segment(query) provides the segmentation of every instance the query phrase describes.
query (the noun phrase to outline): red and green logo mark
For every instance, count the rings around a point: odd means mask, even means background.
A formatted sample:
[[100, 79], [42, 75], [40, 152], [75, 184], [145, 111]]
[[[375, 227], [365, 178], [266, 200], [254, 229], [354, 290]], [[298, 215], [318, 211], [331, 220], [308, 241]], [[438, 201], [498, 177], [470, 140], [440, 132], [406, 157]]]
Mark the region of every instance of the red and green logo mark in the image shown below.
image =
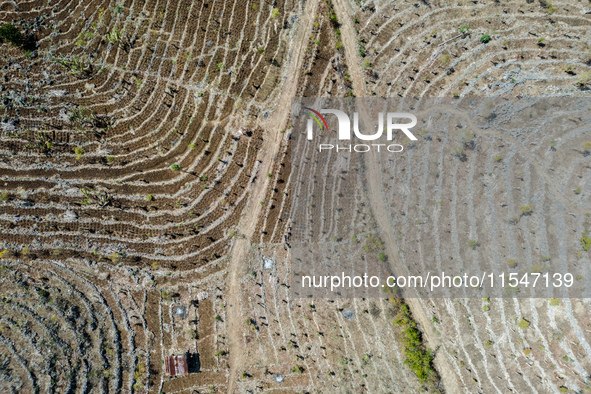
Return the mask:
[[[322, 131], [323, 128], [323, 124], [325, 130], [329, 130], [326, 122], [322, 115], [318, 112], [308, 107], [304, 107], [305, 110], [312, 111], [306, 113], [311, 116], [317, 123]], [[320, 120], [321, 121], [323, 122], [321, 124]]]

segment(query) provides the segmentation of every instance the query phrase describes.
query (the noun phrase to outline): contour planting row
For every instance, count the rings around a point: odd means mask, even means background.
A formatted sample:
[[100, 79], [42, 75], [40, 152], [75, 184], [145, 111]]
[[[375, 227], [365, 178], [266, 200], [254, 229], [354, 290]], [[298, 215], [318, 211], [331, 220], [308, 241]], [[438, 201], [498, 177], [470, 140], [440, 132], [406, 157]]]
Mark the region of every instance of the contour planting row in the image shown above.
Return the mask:
[[[404, 156], [394, 155], [384, 158], [383, 169], [394, 182], [383, 188], [384, 198], [391, 204], [390, 220], [399, 240], [400, 257], [411, 273], [442, 272], [453, 274], [483, 272], [541, 273], [588, 265], [589, 256], [582, 241], [589, 226], [588, 177], [583, 173], [590, 160], [584, 149], [585, 135], [577, 124], [560, 134], [531, 135], [524, 133], [513, 139], [509, 134], [479, 133], [458, 122], [457, 126], [445, 132], [425, 135], [406, 147]], [[518, 391], [581, 390], [589, 384], [586, 371], [589, 367], [588, 303], [583, 299], [563, 299], [549, 292], [546, 299], [497, 299], [482, 291], [481, 297], [468, 299], [421, 299], [422, 307], [433, 314], [433, 327], [440, 335], [443, 354], [459, 375], [463, 386], [484, 392], [509, 389]], [[531, 290], [521, 286], [520, 295], [528, 295]], [[515, 295], [510, 287], [506, 296]], [[575, 281], [585, 281], [581, 275]]]
[[[0, 321], [0, 352], [4, 376], [11, 376], [1, 382], [5, 391], [54, 392], [107, 390], [137, 392], [160, 392], [169, 385], [199, 386], [202, 390], [214, 385], [224, 388], [226, 381], [224, 352], [217, 352], [216, 348], [225, 350], [223, 313], [224, 303], [221, 293], [214, 285], [216, 273], [192, 277], [190, 287], [160, 270], [115, 269], [103, 264], [89, 264], [83, 260], [69, 259], [68, 263], [73, 269], [51, 261], [6, 258], [4, 253], [1, 268], [3, 317]], [[161, 362], [165, 355], [190, 353], [192, 371], [203, 372], [175, 382], [166, 380]]]
[[[3, 69], [5, 115], [10, 115], [0, 139], [0, 149], [11, 159], [4, 162], [5, 187], [2, 199], [7, 209], [5, 219], [23, 218], [34, 231], [6, 231], [10, 242], [37, 248], [49, 239], [77, 252], [94, 252], [76, 241], [79, 232], [97, 240], [94, 254], [105, 248], [135, 258], [162, 256], [166, 259], [199, 261], [215, 259], [223, 255], [229, 230], [237, 221], [254, 167], [261, 132], [241, 129], [264, 110], [266, 100], [278, 93], [277, 84], [286, 55], [287, 42], [294, 20], [283, 4], [266, 5], [255, 2], [233, 3], [218, 2], [193, 4], [186, 2], [172, 5], [151, 1], [117, 5], [99, 1], [74, 7], [70, 2], [29, 4], [18, 12], [25, 20], [16, 24], [28, 33], [34, 30], [39, 49], [26, 53], [18, 48], [1, 47], [12, 61]], [[10, 22], [15, 10], [2, 9], [0, 19]], [[30, 93], [25, 101], [18, 93], [23, 89]], [[59, 223], [64, 215], [74, 223]], [[15, 229], [9, 222], [6, 230]]]
[[410, 2], [373, 8], [364, 7], [355, 15], [360, 35], [358, 48], [363, 67], [368, 69], [366, 89], [371, 93], [388, 96], [441, 96], [485, 94], [489, 95], [571, 95], [588, 87], [590, 74], [589, 29], [590, 20], [582, 3], [574, 4], [542, 2], [520, 3], [474, 3], [414, 5]]
[[[5, 177], [6, 182], [3, 197], [5, 228], [9, 242], [15, 242], [37, 249], [36, 243], [63, 242], [65, 248], [83, 252], [105, 253], [102, 245], [121, 243], [130, 245], [114, 252], [140, 258], [153, 258], [155, 247], [168, 252], [160, 252], [165, 259], [179, 260], [181, 256], [207, 259], [216, 252], [220, 254], [227, 245], [219, 245], [219, 240], [229, 236], [229, 231], [221, 230], [236, 225], [251, 176], [245, 172], [254, 167], [256, 150], [251, 144], [257, 137], [243, 137], [231, 141], [234, 152], [226, 150], [227, 161], [213, 161], [210, 167], [200, 174], [196, 173], [190, 165], [187, 170], [174, 171], [169, 168], [162, 170], [178, 177], [156, 186], [146, 182], [141, 186], [102, 182], [106, 186], [90, 185], [82, 179], [73, 179], [66, 182], [57, 178], [48, 179], [44, 188], [36, 181], [23, 182], [21, 177]], [[17, 230], [11, 225], [15, 220], [27, 226], [30, 230]], [[72, 243], [79, 232], [86, 234], [86, 238]], [[233, 161], [242, 155], [244, 164]], [[95, 247], [89, 249], [89, 239]], [[61, 236], [61, 241], [57, 241], [56, 235]], [[95, 217], [104, 218], [99, 222]]]
[[[264, 247], [255, 250], [249, 259], [252, 272], [242, 279], [243, 296], [241, 302], [243, 322], [241, 327], [237, 327], [244, 341], [248, 359], [255, 360], [242, 371], [239, 386], [242, 390], [271, 389], [296, 390], [330, 390], [405, 391], [420, 384], [404, 365], [397, 338], [393, 336], [392, 325], [393, 309], [387, 299], [370, 299], [334, 300], [322, 299], [308, 300], [291, 298], [289, 254], [281, 247]], [[269, 269], [262, 268], [262, 257], [273, 259], [274, 265]]]

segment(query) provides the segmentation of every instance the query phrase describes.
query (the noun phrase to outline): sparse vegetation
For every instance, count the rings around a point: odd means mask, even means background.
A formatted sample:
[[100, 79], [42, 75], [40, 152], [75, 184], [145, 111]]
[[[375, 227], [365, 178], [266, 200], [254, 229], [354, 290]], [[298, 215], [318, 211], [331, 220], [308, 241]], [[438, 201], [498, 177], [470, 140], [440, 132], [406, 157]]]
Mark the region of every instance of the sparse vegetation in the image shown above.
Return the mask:
[[588, 235], [583, 235], [581, 238], [581, 244], [584, 251], [589, 251], [591, 248], [591, 237]]
[[530, 326], [530, 322], [527, 320], [523, 318], [521, 318], [517, 325], [519, 328], [524, 329], [528, 328]]
[[[572, 272], [575, 288], [588, 285], [585, 273], [591, 249], [588, 168], [591, 151], [585, 116], [575, 113], [588, 107], [567, 105], [591, 89], [590, 60], [585, 4], [538, 1], [445, 4], [443, 8], [419, 2], [199, 2], [103, 3], [91, 1], [66, 3], [9, 1], [2, 4], [2, 21], [22, 33], [17, 47], [2, 37], [0, 76], [0, 140], [2, 147], [0, 278], [1, 385], [5, 392], [243, 392], [250, 391], [333, 392], [478, 392], [537, 389], [585, 391], [588, 380], [586, 300], [577, 300], [574, 289], [540, 289], [546, 274]], [[396, 129], [391, 142], [404, 150], [370, 155], [350, 155], [345, 148], [322, 155], [314, 149], [323, 137], [338, 138], [334, 113], [316, 121], [291, 110], [301, 108], [292, 97], [306, 97], [301, 103], [322, 113], [324, 100], [338, 98], [351, 121], [351, 141], [338, 141], [341, 148], [358, 141], [352, 111], [355, 97], [372, 96], [370, 119], [359, 118], [360, 133], [370, 136], [378, 123], [376, 113], [408, 112], [420, 115], [411, 130], [417, 141]], [[379, 287], [351, 300], [342, 287], [327, 297], [305, 297], [291, 276], [318, 269], [326, 257], [331, 258], [328, 275], [338, 271], [337, 258], [380, 278]], [[445, 275], [494, 275], [495, 287], [471, 283], [464, 288], [433, 291], [428, 286], [381, 286], [385, 275], [432, 275], [445, 270]], [[186, 355], [190, 376], [166, 377], [167, 355]], [[303, 239], [324, 245], [326, 256], [312, 250], [300, 267], [297, 259]], [[312, 121], [314, 141], [306, 141], [307, 120]], [[508, 115], [513, 107], [522, 111], [515, 122]], [[296, 146], [306, 146], [306, 157], [298, 156]], [[535, 289], [531, 286], [536, 272], [542, 273]], [[498, 284], [504, 273], [505, 290]]]
[[528, 216], [532, 214], [533, 212], [533, 208], [529, 205], [522, 205], [521, 208], [521, 215], [524, 216]]
[[295, 366], [290, 370], [295, 373], [300, 374], [304, 372], [304, 368], [298, 365]]
[[76, 159], [79, 160], [85, 153], [84, 149], [80, 147], [75, 147], [74, 150], [75, 156], [76, 154]]
[[508, 259], [507, 262], [508, 267], [511, 268], [515, 268], [517, 265], [517, 260], [513, 259]]

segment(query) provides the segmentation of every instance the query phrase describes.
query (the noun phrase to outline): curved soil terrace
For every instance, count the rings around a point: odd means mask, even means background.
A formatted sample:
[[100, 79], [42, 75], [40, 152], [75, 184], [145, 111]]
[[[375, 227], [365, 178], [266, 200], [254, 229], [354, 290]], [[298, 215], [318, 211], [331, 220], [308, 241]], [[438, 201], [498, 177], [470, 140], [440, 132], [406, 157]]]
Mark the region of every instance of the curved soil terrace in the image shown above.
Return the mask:
[[[591, 87], [591, 3], [584, 1], [401, 1], [293, 0], [107, 1], [31, 0], [0, 3], [0, 321], [0, 393], [115, 393], [295, 392], [324, 393], [505, 392], [583, 392], [591, 387], [590, 300], [569, 298], [434, 298], [391, 292], [372, 298], [296, 298], [292, 288], [292, 196], [301, 189], [293, 176], [292, 98], [396, 97], [469, 99], [473, 97], [588, 97]], [[375, 261], [382, 252], [390, 263], [403, 267], [423, 258], [496, 261], [511, 269], [542, 270], [564, 261], [581, 266], [590, 265], [591, 132], [573, 115], [572, 129], [556, 139], [534, 132], [523, 136], [490, 132], [466, 134], [467, 125], [433, 139], [419, 133], [419, 142], [403, 141], [405, 152], [389, 163], [367, 156], [364, 170], [386, 171], [401, 187], [386, 188], [377, 176], [367, 180], [373, 193], [354, 214], [377, 226], [379, 233], [363, 239]], [[165, 360], [172, 355], [186, 355], [188, 374], [167, 375]], [[327, 199], [303, 214], [333, 209], [336, 202]], [[317, 171], [340, 182], [319, 160]], [[318, 222], [318, 232], [337, 227], [336, 223]], [[511, 154], [500, 156], [500, 145], [511, 146]]]

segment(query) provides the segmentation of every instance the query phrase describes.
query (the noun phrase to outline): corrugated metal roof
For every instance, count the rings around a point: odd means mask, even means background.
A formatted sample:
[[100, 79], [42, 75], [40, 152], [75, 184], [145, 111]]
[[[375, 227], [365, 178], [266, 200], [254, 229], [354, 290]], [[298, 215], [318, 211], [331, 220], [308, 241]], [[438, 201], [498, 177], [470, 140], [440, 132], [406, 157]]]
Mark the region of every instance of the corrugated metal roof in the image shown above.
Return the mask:
[[188, 368], [187, 359], [186, 355], [174, 355], [172, 356], [166, 356], [164, 362], [166, 375], [171, 376], [188, 375]]

